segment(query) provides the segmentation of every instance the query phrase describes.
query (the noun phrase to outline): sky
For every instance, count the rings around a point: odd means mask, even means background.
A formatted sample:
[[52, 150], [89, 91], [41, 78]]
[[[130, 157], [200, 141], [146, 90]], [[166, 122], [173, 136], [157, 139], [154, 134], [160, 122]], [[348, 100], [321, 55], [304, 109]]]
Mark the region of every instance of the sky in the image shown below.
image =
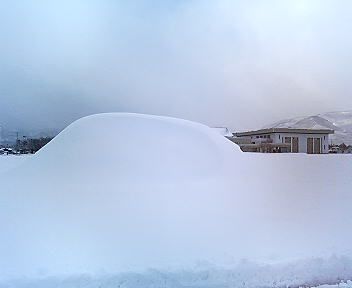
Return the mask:
[[0, 124], [9, 129], [61, 129], [80, 117], [100, 112], [131, 112], [172, 116], [196, 121], [212, 126], [225, 126], [235, 130], [254, 129], [282, 119], [331, 111], [350, 110], [352, 106], [350, 75], [352, 71], [351, 0], [269, 0], [263, 1], [249, 0], [156, 0], [152, 1], [84, 0], [27, 0], [0, 0]]

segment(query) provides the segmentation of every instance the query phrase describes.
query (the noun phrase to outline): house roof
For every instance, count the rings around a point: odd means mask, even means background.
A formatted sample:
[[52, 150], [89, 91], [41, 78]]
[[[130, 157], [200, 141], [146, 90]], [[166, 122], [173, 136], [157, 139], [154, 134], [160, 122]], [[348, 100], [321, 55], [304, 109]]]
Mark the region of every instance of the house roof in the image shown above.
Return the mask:
[[263, 129], [252, 131], [234, 133], [235, 136], [239, 137], [246, 136], [250, 136], [264, 134], [279, 133], [283, 133], [304, 134], [334, 134], [334, 130], [328, 129], [306, 129], [286, 128], [269, 128], [267, 129]]

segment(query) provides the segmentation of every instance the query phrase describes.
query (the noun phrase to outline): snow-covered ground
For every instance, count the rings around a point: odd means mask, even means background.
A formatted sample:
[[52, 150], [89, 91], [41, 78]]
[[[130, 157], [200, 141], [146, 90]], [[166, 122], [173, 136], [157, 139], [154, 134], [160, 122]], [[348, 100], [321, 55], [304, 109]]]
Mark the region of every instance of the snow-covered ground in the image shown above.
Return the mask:
[[352, 286], [352, 282], [350, 281], [345, 281], [347, 282], [342, 282], [338, 284], [332, 285], [322, 285], [316, 287], [318, 288], [351, 288]]
[[[175, 270], [160, 270], [152, 269], [141, 272], [130, 272], [110, 274], [101, 273], [97, 275], [88, 274], [65, 276], [47, 277], [43, 276], [36, 279], [31, 279], [25, 278], [12, 280], [0, 283], [0, 287], [5, 288], [66, 288], [70, 287], [93, 288], [99, 287], [106, 288], [134, 288], [138, 287], [148, 288], [165, 287], [180, 288], [191, 287], [196, 288], [229, 287], [248, 287], [252, 288], [263, 287], [286, 287], [348, 288], [352, 288], [352, 281], [341, 280], [343, 276], [339, 271], [342, 259], [337, 258], [328, 260], [318, 259], [312, 259], [288, 264], [274, 265], [252, 263], [244, 260], [235, 267], [229, 268], [221, 268], [206, 264], [196, 266], [191, 268]], [[329, 283], [327, 284], [317, 285], [317, 283]], [[336, 275], [342, 276], [338, 280]]]
[[241, 153], [238, 147], [208, 127], [188, 121], [161, 117], [130, 114], [102, 114], [84, 118], [72, 124], [38, 153], [13, 170], [6, 173], [0, 195], [0, 224], [1, 228], [0, 263], [0, 287], [228, 287], [296, 287], [303, 285], [333, 284], [352, 279], [352, 221], [351, 166], [349, 158], [342, 155], [268, 154]]
[[31, 155], [20, 155], [22, 156], [14, 155], [0, 155], [0, 173], [2, 173], [12, 169], [19, 166], [25, 161], [31, 157]]
[[350, 281], [347, 283], [342, 283], [334, 285], [321, 285], [317, 287], [319, 288], [350, 288], [352, 287], [352, 283]]

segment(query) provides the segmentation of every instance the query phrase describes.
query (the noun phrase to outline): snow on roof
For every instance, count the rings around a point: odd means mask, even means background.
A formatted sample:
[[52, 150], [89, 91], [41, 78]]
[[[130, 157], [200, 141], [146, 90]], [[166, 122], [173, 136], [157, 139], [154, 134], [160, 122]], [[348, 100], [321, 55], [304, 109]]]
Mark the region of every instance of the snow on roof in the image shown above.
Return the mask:
[[248, 136], [261, 134], [280, 133], [284, 133], [305, 134], [334, 134], [334, 130], [326, 129], [309, 129], [289, 128], [265, 128], [267, 129], [253, 130], [255, 131], [239, 132], [234, 134], [239, 137], [244, 136]]

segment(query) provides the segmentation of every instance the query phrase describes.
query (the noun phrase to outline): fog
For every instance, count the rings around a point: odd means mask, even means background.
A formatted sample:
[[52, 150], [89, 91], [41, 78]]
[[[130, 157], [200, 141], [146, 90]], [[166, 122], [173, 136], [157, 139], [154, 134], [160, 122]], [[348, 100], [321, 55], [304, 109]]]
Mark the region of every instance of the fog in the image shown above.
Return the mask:
[[213, 126], [227, 126], [233, 129], [244, 129], [257, 128], [280, 119], [322, 112], [349, 109], [352, 105], [350, 77], [352, 68], [350, 53], [352, 46], [352, 39], [349, 35], [352, 23], [349, 13], [352, 4], [349, 0], [319, 1], [233, 1], [227, 0], [203, 1], [112, 1], [104, 0], [18, 1], [0, 0], [0, 125], [13, 129], [61, 129], [79, 117], [98, 112], [133, 112], [173, 116], [201, 122]]

